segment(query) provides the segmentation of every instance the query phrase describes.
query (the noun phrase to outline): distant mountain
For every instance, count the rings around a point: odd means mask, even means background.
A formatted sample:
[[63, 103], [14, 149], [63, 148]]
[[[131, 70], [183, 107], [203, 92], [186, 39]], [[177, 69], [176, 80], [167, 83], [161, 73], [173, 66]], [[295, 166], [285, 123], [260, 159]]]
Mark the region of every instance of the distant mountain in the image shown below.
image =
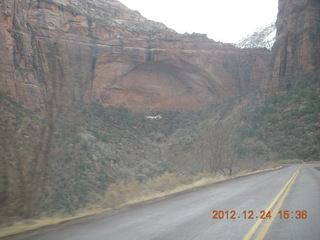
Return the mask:
[[275, 23], [272, 23], [271, 25], [265, 28], [261, 28], [259, 29], [251, 35], [249, 35], [241, 40], [237, 45], [238, 47], [243, 48], [264, 48], [271, 49], [275, 42], [276, 38], [276, 27]]

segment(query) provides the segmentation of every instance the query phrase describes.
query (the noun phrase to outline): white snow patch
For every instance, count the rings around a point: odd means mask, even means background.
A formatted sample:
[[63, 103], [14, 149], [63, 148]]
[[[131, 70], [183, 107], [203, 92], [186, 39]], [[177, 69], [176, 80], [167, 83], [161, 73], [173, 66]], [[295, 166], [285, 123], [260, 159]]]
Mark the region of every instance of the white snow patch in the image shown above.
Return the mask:
[[149, 116], [145, 116], [145, 118], [153, 120], [158, 120], [162, 119], [162, 117], [159, 113], [159, 115]]

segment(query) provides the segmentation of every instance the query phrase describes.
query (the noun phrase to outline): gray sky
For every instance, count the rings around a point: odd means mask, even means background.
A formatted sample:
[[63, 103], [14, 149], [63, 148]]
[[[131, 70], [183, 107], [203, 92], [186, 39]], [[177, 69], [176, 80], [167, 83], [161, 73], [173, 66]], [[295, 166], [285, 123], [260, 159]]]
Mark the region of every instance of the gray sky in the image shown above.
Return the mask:
[[205, 33], [210, 38], [216, 41], [235, 43], [245, 37], [249, 34], [254, 32], [257, 28], [266, 27], [276, 20], [278, 9], [278, 0], [191, 0], [118, 0], [133, 10], [137, 10], [145, 17], [152, 20], [164, 23], [168, 27], [173, 29], [180, 33], [191, 33], [195, 32], [200, 33]]

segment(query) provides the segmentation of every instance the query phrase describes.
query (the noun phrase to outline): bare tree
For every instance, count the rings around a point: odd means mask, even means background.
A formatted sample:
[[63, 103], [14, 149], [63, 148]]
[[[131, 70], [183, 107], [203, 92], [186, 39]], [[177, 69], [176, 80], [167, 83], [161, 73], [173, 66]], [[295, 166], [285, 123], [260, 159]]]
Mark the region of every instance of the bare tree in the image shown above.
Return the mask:
[[229, 121], [225, 122], [210, 122], [208, 126], [201, 132], [198, 138], [198, 157], [201, 163], [205, 165], [207, 170], [211, 174], [215, 174], [222, 170], [226, 174], [232, 174], [233, 170], [235, 155], [236, 141], [237, 135], [236, 126], [233, 121]]

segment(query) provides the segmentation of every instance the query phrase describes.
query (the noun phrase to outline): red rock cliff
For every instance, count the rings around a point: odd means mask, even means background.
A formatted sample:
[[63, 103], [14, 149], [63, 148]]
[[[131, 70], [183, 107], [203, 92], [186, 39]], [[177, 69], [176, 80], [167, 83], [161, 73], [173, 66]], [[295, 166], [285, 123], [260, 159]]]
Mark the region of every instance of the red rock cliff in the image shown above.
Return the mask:
[[40, 108], [49, 104], [58, 106], [69, 103], [75, 100], [96, 101], [106, 104], [124, 105], [134, 109], [157, 109], [193, 106], [222, 97], [242, 94], [259, 89], [260, 83], [264, 78], [270, 55], [267, 49], [244, 50], [212, 41], [203, 35], [181, 35], [169, 29], [162, 24], [150, 21], [142, 17], [138, 12], [130, 10], [116, 0], [90, 0], [82, 1], [44, 0], [40, 1], [32, 0], [21, 1], [15, 0], [2, 0], [0, 7], [0, 90], [8, 93], [15, 99], [29, 108]]
[[277, 22], [277, 39], [273, 51], [273, 67], [270, 79], [266, 85], [263, 84], [262, 88], [266, 88], [268, 92], [274, 92], [286, 90], [294, 86], [303, 79], [300, 77], [307, 73], [320, 73], [320, 0], [279, 0], [279, 10]]

